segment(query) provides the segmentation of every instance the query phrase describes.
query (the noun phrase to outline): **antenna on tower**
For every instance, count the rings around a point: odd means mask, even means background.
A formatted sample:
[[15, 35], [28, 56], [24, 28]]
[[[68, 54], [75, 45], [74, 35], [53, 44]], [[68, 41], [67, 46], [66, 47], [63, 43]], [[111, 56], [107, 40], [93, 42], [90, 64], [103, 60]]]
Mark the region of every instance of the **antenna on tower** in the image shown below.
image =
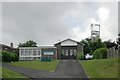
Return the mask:
[[91, 24], [91, 35], [92, 41], [96, 39], [100, 38], [100, 24]]

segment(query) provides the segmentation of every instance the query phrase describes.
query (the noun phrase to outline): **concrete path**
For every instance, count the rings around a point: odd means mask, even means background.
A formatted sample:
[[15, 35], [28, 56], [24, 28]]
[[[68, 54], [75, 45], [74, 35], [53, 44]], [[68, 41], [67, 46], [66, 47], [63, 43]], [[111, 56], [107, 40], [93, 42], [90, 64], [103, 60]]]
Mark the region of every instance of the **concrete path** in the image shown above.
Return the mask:
[[84, 71], [82, 67], [78, 61], [76, 60], [61, 60], [60, 63], [59, 63], [57, 68], [55, 72], [54, 71], [54, 75], [56, 78], [60, 78], [58, 77], [63, 78], [87, 78], [87, 76]]
[[58, 65], [55, 71], [53, 72], [49, 72], [40, 70], [36, 70], [25, 68], [18, 67], [7, 65], [9, 64], [3, 64], [3, 67], [16, 71], [25, 75], [31, 78], [87, 78], [87, 76], [84, 71], [80, 63], [76, 60], [61, 60]]

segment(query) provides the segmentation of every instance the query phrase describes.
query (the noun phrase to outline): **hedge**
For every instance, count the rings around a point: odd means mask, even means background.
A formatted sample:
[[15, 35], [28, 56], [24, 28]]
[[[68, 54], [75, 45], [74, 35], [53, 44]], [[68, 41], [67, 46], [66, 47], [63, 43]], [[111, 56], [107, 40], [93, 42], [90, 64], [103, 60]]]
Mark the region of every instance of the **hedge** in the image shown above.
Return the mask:
[[2, 62], [11, 62], [11, 61], [15, 62], [19, 60], [19, 58], [17, 54], [15, 53], [10, 52], [6, 51], [2, 51], [4, 50], [0, 51], [0, 52], [2, 55]]
[[84, 60], [84, 54], [82, 52], [78, 52], [77, 55], [77, 60]]
[[93, 53], [93, 55], [94, 59], [106, 59], [107, 57], [107, 48], [98, 48], [100, 49], [96, 49]]

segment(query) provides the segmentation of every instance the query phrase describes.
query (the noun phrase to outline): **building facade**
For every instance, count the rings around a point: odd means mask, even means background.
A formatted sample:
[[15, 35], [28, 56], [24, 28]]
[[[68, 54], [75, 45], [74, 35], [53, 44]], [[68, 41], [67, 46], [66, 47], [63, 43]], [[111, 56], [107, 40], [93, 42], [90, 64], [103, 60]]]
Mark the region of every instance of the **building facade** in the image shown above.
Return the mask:
[[79, 51], [79, 53], [83, 52], [83, 44], [80, 43], [71, 39], [67, 39], [65, 40], [64, 40], [55, 44], [53, 45], [55, 46], [46, 46], [32, 47], [20, 47], [19, 50], [19, 60], [40, 60], [42, 56], [43, 57], [50, 57], [54, 59], [76, 59], [77, 54]]
[[13, 43], [10, 43], [10, 46], [4, 44], [0, 44], [0, 50], [8, 51], [9, 52], [18, 53], [18, 52], [17, 48], [15, 48], [13, 47]]
[[74, 40], [70, 39], [65, 39], [67, 40], [64, 40], [53, 45], [56, 46], [57, 50], [57, 58], [60, 59], [76, 59], [77, 54], [83, 52], [83, 44], [80, 43]]
[[19, 60], [40, 60], [42, 56], [43, 57], [47, 57], [45, 56], [50, 57], [56, 59], [57, 58], [56, 55], [56, 48], [53, 46], [41, 46], [37, 47], [19, 47]]

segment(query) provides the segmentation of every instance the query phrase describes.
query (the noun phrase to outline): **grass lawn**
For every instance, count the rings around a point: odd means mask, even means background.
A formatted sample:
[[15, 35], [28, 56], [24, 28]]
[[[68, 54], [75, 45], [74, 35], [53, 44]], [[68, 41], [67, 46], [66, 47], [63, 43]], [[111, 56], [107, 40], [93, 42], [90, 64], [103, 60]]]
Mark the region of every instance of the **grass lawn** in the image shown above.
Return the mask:
[[100, 59], [96, 60], [98, 59], [94, 59], [92, 60], [80, 61], [80, 63], [81, 63], [89, 78], [118, 78], [118, 59]]
[[[16, 72], [2, 67], [2, 78], [6, 78], [10, 80], [11, 79], [12, 80], [18, 80], [19, 77], [19, 80], [28, 80], [28, 77], [25, 76], [21, 74]], [[17, 79], [15, 79], [15, 78], [16, 78]]]
[[2, 67], [0, 65], [0, 78], [2, 78]]
[[10, 65], [17, 66], [21, 67], [34, 69], [39, 70], [52, 71], [54, 71], [55, 70], [57, 65], [59, 61], [60, 60], [54, 60], [50, 62], [42, 62], [37, 60], [35, 61], [22, 61], [10, 63]]

